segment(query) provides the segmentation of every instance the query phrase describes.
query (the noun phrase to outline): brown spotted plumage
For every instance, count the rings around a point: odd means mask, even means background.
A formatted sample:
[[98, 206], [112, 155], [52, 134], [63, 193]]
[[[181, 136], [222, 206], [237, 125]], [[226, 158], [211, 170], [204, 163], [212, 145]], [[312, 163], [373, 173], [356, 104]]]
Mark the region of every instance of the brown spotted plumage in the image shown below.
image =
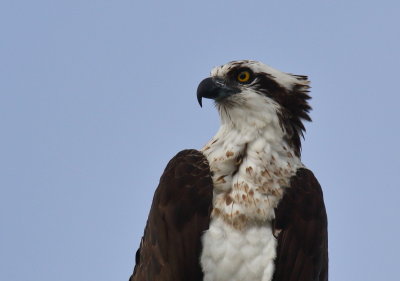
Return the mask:
[[[208, 163], [202, 153], [195, 150], [186, 150], [177, 154], [167, 166], [156, 191], [141, 245], [136, 254], [136, 264], [130, 281], [184, 281], [188, 280], [199, 281], [204, 280], [199, 261], [201, 249], [201, 235], [209, 226], [212, 195], [212, 183]], [[311, 171], [303, 168], [298, 170], [296, 175], [291, 178], [290, 187], [285, 193], [275, 212], [274, 231], [278, 241], [277, 257], [275, 263], [275, 272], [272, 281], [328, 281], [328, 251], [327, 219], [321, 187]], [[232, 198], [226, 197], [227, 204], [231, 203]], [[249, 190], [249, 196], [253, 196], [253, 191]], [[218, 208], [214, 210], [215, 214], [219, 212]], [[239, 219], [244, 219], [242, 214]]]

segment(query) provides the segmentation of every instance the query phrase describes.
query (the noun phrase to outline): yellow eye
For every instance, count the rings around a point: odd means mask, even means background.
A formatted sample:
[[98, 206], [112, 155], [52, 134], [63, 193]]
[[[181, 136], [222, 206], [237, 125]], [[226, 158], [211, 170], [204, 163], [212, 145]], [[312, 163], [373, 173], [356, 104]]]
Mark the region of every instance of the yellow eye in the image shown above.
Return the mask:
[[250, 72], [248, 71], [241, 71], [237, 76], [237, 81], [241, 82], [242, 83], [248, 82], [250, 78]]

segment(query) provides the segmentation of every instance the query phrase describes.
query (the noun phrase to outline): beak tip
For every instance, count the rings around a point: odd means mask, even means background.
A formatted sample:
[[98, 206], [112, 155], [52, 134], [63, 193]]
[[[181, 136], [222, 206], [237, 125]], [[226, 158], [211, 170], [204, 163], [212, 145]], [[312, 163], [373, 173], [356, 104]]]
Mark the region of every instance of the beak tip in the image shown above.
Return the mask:
[[198, 102], [200, 106], [201, 108], [202, 106], [202, 97], [198, 97]]

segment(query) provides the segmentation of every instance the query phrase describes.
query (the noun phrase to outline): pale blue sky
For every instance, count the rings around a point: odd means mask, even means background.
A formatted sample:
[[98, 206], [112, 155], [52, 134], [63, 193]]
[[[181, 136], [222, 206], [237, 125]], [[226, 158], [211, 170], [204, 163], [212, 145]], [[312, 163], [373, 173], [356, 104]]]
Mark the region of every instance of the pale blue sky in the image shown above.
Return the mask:
[[324, 190], [329, 219], [331, 280], [356, 281], [394, 280], [398, 279], [400, 193], [398, 179], [400, 163], [399, 102], [400, 28], [399, 1], [104, 1], [32, 1], [2, 0], [0, 7], [0, 281], [104, 281], [127, 280], [133, 268], [135, 252], [139, 244], [155, 187], [168, 160], [181, 149], [201, 147], [217, 131], [219, 120], [211, 102], [206, 101], [202, 110], [197, 103], [195, 93], [198, 84], [214, 66], [238, 59], [256, 59], [287, 72], [309, 75], [312, 82], [312, 124], [308, 122], [303, 151], [303, 161], [317, 176]]

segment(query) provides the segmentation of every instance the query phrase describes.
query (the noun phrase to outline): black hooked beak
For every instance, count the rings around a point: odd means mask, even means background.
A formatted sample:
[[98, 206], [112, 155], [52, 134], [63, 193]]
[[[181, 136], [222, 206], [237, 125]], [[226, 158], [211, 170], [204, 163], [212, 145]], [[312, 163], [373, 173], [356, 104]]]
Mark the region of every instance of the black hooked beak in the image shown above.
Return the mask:
[[197, 91], [197, 98], [200, 105], [202, 108], [202, 97], [212, 99], [219, 101], [231, 95], [239, 92], [239, 90], [235, 88], [227, 86], [224, 82], [223, 80], [215, 78], [205, 78], [199, 85]]

